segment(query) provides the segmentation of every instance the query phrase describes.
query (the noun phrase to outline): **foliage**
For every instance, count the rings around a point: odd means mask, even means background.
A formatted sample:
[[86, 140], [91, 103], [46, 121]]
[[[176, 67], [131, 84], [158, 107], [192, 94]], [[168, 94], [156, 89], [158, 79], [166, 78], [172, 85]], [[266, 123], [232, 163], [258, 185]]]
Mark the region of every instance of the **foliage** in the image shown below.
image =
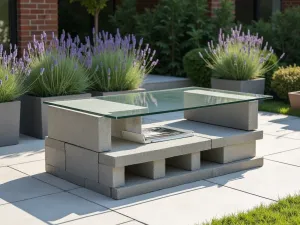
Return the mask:
[[300, 55], [299, 51], [300, 47], [300, 35], [299, 37], [300, 29], [300, 6], [297, 7], [293, 7], [286, 9], [283, 13], [279, 12], [272, 16], [271, 22], [272, 20], [273, 34], [273, 40], [275, 48], [281, 52], [285, 52], [287, 55], [285, 61], [290, 64], [295, 64], [293, 63], [300, 64]]
[[99, 26], [98, 24], [99, 14], [102, 9], [105, 8], [108, 0], [70, 0], [71, 3], [76, 1], [80, 2], [81, 5], [87, 9], [88, 13], [89, 13], [94, 16], [94, 18], [95, 24], [94, 24], [96, 31], [97, 34], [98, 32]]
[[203, 51], [203, 49], [198, 48], [200, 49], [194, 49], [189, 52], [184, 56], [183, 61], [184, 70], [188, 76], [196, 86], [205, 87], [210, 87], [211, 70], [207, 67], [205, 62], [199, 58], [199, 52]]
[[242, 212], [237, 214], [233, 214], [219, 219], [214, 219], [210, 222], [203, 225], [261, 225], [265, 225], [269, 224], [276, 225], [300, 224], [300, 198], [299, 194], [294, 196], [289, 196], [285, 199], [281, 199], [277, 202], [267, 205], [262, 205], [251, 210], [246, 212]]
[[110, 22], [115, 29], [119, 29], [121, 34], [130, 34], [135, 33], [136, 25], [135, 14], [136, 16], [136, 0], [122, 0], [120, 4], [117, 7], [114, 15], [110, 16]]
[[35, 81], [29, 90], [29, 94], [40, 97], [46, 97], [66, 95], [77, 94], [83, 93], [90, 85], [86, 70], [80, 63], [84, 61], [83, 52], [83, 48], [78, 37], [76, 37], [73, 41], [69, 34], [66, 39], [64, 31], [59, 40], [54, 34], [47, 47], [47, 36], [44, 32], [41, 36], [41, 41], [37, 41], [34, 36], [33, 43], [28, 45], [28, 53], [32, 59], [30, 66], [32, 70], [27, 82], [31, 83]]
[[194, 2], [194, 4], [192, 4], [191, 0], [190, 3], [188, 13], [188, 18], [186, 27], [188, 28], [187, 33], [190, 37], [189, 41], [192, 48], [198, 48], [202, 47], [204, 43], [206, 43], [209, 38], [211, 38], [211, 34], [214, 28], [213, 23], [209, 22], [212, 20], [208, 16], [209, 13], [208, 8], [207, 0], [199, 0]]
[[291, 108], [290, 104], [286, 102], [278, 100], [268, 100], [259, 104], [259, 111], [263, 111], [277, 113], [282, 114], [295, 116], [300, 117], [300, 109], [295, 109]]
[[[264, 74], [265, 80], [265, 93], [267, 94], [271, 94], [272, 92], [271, 87], [271, 83], [273, 76], [275, 72], [278, 68], [278, 63], [277, 65], [278, 60], [278, 56], [277, 58], [276, 54], [272, 54], [266, 62], [266, 64], [268, 67], [272, 67], [269, 71]], [[274, 65], [273, 67], [271, 66]]]
[[154, 9], [146, 9], [145, 12], [136, 16], [136, 30], [138, 35], [145, 38], [145, 41], [156, 47], [158, 50], [158, 54], [160, 59], [160, 63], [155, 71], [161, 74], [170, 74], [176, 76], [183, 76], [184, 74], [182, 62], [182, 59], [185, 54], [196, 46], [200, 46], [203, 41], [202, 38], [207, 38], [209, 31], [206, 25], [209, 24], [207, 9], [207, 1], [203, 0], [195, 0], [197, 1], [189, 0], [185, 1], [177, 0], [161, 0]]
[[283, 67], [279, 68], [274, 74], [273, 79], [271, 85], [272, 89], [280, 99], [287, 100], [288, 98], [288, 94], [289, 92], [298, 91], [300, 90], [300, 67], [298, 67], [294, 65], [295, 66], [289, 66], [285, 68]]
[[233, 25], [234, 27], [234, 22], [235, 18], [234, 14], [235, 8], [234, 2], [231, 0], [221, 0], [220, 2], [220, 6], [216, 9], [214, 11], [214, 15], [212, 18], [212, 23], [214, 27], [212, 35], [213, 34], [217, 33], [221, 28], [225, 33], [230, 33], [230, 30]]
[[[148, 44], [142, 49], [143, 40], [141, 39], [138, 44], [134, 35], [129, 35], [122, 38], [118, 30], [116, 36], [103, 32], [96, 36], [94, 41], [95, 45], [91, 47], [91, 52], [87, 52], [87, 55], [91, 55], [91, 66], [89, 70], [91, 74], [91, 78], [93, 82], [92, 89], [98, 91], [115, 91], [130, 90], [139, 88], [145, 77], [157, 64], [158, 60], [154, 61], [154, 57], [157, 52], [150, 49]], [[89, 40], [87, 45], [90, 45]]]
[[6, 53], [3, 48], [2, 43], [0, 46], [0, 103], [9, 102], [15, 100], [19, 97], [27, 92], [28, 87], [25, 86], [25, 81], [30, 72], [29, 68], [27, 66], [28, 62], [30, 59], [26, 57], [19, 59], [17, 57], [18, 53], [17, 51], [17, 47], [12, 48], [12, 45], [10, 45], [10, 52]]
[[[209, 68], [210, 68], [214, 71], [213, 76], [217, 78], [223, 79], [236, 80], [247, 80], [254, 79], [263, 75], [267, 72], [271, 70], [277, 64], [266, 63], [269, 59], [273, 53], [272, 47], [268, 48], [268, 43], [262, 48], [263, 39], [257, 36], [251, 35], [250, 31], [246, 34], [241, 31], [242, 27], [240, 26], [239, 28], [231, 29], [231, 36], [225, 37], [224, 32], [223, 34], [222, 29], [219, 34], [219, 40], [217, 46], [214, 46], [213, 42], [208, 42], [208, 51], [206, 50], [207, 59], [200, 53], [201, 58], [205, 61]], [[282, 54], [281, 58], [284, 56]]]

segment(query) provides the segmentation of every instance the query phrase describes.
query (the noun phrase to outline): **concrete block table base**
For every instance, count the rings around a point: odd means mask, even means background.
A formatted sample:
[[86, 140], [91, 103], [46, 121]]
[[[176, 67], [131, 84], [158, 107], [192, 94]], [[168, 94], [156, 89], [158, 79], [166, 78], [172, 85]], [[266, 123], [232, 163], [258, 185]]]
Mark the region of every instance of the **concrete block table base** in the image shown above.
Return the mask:
[[195, 135], [191, 137], [149, 144], [141, 144], [120, 139], [116, 137], [111, 137], [111, 147], [110, 151], [99, 151], [99, 149], [88, 149], [87, 147], [75, 145], [64, 140], [59, 140], [49, 137], [46, 140], [46, 171], [51, 174], [115, 199], [122, 199], [183, 184], [252, 168], [263, 166], [263, 158], [259, 158], [255, 157], [255, 141], [262, 138], [262, 131], [244, 131], [201, 123], [183, 119], [166, 125], [176, 127], [194, 129]]

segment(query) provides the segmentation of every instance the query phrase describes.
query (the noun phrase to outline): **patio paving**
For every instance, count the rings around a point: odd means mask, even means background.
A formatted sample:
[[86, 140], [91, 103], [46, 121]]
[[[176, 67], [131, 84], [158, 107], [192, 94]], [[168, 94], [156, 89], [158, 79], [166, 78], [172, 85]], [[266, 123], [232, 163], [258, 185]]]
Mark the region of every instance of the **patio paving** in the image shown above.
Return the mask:
[[[0, 147], [0, 224], [56, 224], [79, 225], [84, 224], [91, 225], [95, 224], [112, 225], [139, 225], [143, 224], [160, 225], [170, 224], [175, 225], [190, 225], [199, 224], [221, 216], [250, 209], [261, 204], [269, 204], [290, 194], [300, 193], [300, 182], [298, 178], [300, 171], [300, 118], [269, 113], [259, 113], [259, 128], [265, 131], [264, 139], [257, 142], [257, 155], [265, 157], [265, 165], [261, 168], [240, 172], [187, 184], [117, 201], [55, 177], [46, 173], [44, 167], [44, 141], [24, 136], [21, 136], [21, 141], [19, 145], [7, 147]], [[182, 113], [171, 113], [152, 116], [147, 117], [147, 121], [155, 121], [174, 120], [182, 118]]]

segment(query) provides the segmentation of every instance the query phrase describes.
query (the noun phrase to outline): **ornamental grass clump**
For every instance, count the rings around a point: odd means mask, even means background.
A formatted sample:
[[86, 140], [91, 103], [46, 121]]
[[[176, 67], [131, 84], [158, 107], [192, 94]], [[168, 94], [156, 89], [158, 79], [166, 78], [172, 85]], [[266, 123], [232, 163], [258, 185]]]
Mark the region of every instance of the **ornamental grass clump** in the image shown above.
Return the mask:
[[[259, 37], [258, 34], [252, 36], [249, 30], [247, 34], [241, 31], [242, 29], [242, 25], [238, 28], [231, 29], [231, 35], [226, 37], [220, 29], [218, 44], [215, 47], [213, 42], [208, 42], [208, 47], [205, 51], [207, 57], [203, 56], [203, 54], [199, 53], [201, 58], [206, 62], [207, 66], [213, 70], [213, 77], [221, 79], [236, 80], [251, 80], [263, 76], [267, 72], [273, 69], [277, 65], [278, 61], [274, 63], [267, 63], [274, 52], [272, 48], [268, 46], [268, 42], [263, 47], [263, 37]], [[279, 60], [283, 58], [284, 54], [282, 54]]]
[[34, 79], [35, 81], [29, 90], [29, 94], [34, 96], [41, 97], [64, 96], [63, 95], [81, 94], [89, 87], [90, 83], [86, 68], [80, 63], [84, 62], [85, 56], [84, 57], [85, 46], [80, 41], [78, 37], [72, 39], [70, 35], [67, 35], [63, 32], [59, 40], [53, 33], [51, 41], [47, 41], [47, 37], [46, 33], [43, 33], [39, 42], [34, 36], [33, 42], [28, 44], [27, 53], [32, 59], [30, 66], [32, 70], [31, 75], [27, 81], [31, 83]]
[[118, 91], [131, 90], [139, 88], [143, 81], [146, 75], [150, 73], [153, 68], [157, 65], [158, 60], [154, 60], [156, 50], [151, 50], [148, 44], [143, 48], [143, 40], [141, 39], [138, 44], [134, 35], [129, 35], [122, 38], [118, 30], [115, 36], [106, 32], [102, 32], [98, 34], [94, 34], [94, 44], [92, 47], [89, 40], [90, 39], [86, 38], [88, 48], [86, 60], [86, 65], [89, 69], [92, 82], [91, 89], [95, 91]]
[[26, 78], [30, 75], [30, 70], [28, 67], [29, 58], [25, 57], [18, 59], [17, 56], [18, 54], [16, 45], [14, 48], [10, 44], [10, 49], [8, 53], [4, 50], [2, 43], [0, 46], [0, 103], [14, 101], [19, 97], [27, 92], [29, 86], [26, 86], [25, 83]]

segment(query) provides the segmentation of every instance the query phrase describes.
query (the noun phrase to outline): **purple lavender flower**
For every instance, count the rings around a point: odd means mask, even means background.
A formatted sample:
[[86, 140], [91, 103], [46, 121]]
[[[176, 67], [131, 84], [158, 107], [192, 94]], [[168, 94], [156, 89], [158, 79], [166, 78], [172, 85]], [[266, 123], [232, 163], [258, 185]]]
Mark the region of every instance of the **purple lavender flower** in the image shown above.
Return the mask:
[[0, 87], [1, 87], [3, 83], [1, 79], [0, 80]]
[[40, 75], [44, 75], [43, 74], [45, 70], [45, 68], [41, 68], [40, 71]]

